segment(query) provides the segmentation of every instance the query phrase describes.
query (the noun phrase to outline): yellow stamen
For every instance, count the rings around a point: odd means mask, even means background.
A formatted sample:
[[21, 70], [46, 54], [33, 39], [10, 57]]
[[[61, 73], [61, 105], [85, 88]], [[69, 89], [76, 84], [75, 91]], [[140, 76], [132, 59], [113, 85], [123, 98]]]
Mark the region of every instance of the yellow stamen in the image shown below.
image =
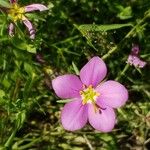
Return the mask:
[[11, 17], [14, 22], [15, 22], [19, 20], [24, 20], [25, 18], [24, 13], [25, 15], [25, 8], [24, 7], [20, 7], [17, 3], [15, 3], [11, 5], [13, 6], [9, 9], [8, 13], [10, 17]]
[[92, 85], [89, 85], [88, 87], [81, 91], [80, 90], [80, 94], [82, 98], [82, 103], [83, 105], [87, 103], [94, 103], [95, 105], [95, 102], [98, 96], [100, 96], [100, 93], [99, 93], [93, 89]]

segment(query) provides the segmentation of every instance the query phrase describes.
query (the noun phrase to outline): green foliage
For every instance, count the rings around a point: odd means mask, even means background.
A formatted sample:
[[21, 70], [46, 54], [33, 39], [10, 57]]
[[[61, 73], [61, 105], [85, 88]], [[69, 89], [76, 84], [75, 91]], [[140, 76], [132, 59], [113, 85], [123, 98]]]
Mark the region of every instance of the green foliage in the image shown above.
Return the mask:
[[132, 24], [118, 24], [104, 25], [91, 25], [87, 24], [89, 25], [81, 25], [79, 26], [79, 30], [84, 31], [91, 32], [89, 31], [94, 32], [105, 32], [111, 30], [113, 30], [125, 27], [132, 26]]
[[123, 8], [123, 6], [117, 6], [117, 8], [118, 8], [120, 12], [117, 16], [118, 17], [123, 20], [128, 19], [132, 17], [132, 10], [130, 6]]
[[25, 50], [31, 53], [36, 53], [36, 47], [35, 49], [34, 45], [27, 43], [25, 43], [27, 42], [17, 38], [13, 38], [12, 41], [12, 45], [16, 47], [17, 49], [21, 50]]
[[[149, 8], [150, 4], [149, 0], [119, 1], [121, 0], [102, 0], [98, 1], [88, 0], [49, 1], [45, 0], [18, 1], [21, 6], [28, 5], [34, 3], [41, 3], [49, 7], [49, 11], [29, 13], [26, 15], [33, 24], [36, 31], [36, 37], [33, 41], [29, 38], [29, 34], [22, 22], [15, 23], [15, 36], [11, 38], [8, 34], [8, 26], [11, 21], [3, 7], [10, 7], [9, 1], [4, 0], [0, 0], [0, 92], [0, 150], [12, 149], [13, 150], [24, 150], [28, 149], [39, 150], [54, 150], [58, 149], [73, 150], [83, 150], [87, 149], [94, 150], [119, 150], [148, 149], [149, 145], [150, 113], [149, 114], [150, 106], [149, 102], [150, 96], [149, 63], [150, 59], [150, 55], [149, 51], [150, 47], [149, 43], [150, 39], [149, 22], [150, 12]], [[107, 78], [111, 80], [117, 80], [126, 86], [129, 91], [129, 99], [126, 105], [122, 108], [117, 109], [117, 123], [113, 131], [109, 133], [101, 133], [96, 131], [87, 125], [81, 130], [74, 132], [68, 132], [63, 129], [60, 122], [60, 112], [65, 103], [70, 101], [70, 99], [64, 100], [60, 100], [55, 95], [51, 85], [51, 80], [60, 75], [68, 73], [79, 74], [79, 70], [91, 57], [96, 55], [102, 57], [108, 66], [108, 73]], [[126, 64], [127, 57], [130, 54], [133, 42], [140, 45], [141, 50], [139, 56], [148, 63], [145, 67], [140, 69]], [[36, 58], [39, 54], [40, 58]]]
[[9, 9], [10, 5], [9, 2], [5, 1], [6, 0], [1, 0], [0, 2], [0, 6], [4, 7], [8, 7]]

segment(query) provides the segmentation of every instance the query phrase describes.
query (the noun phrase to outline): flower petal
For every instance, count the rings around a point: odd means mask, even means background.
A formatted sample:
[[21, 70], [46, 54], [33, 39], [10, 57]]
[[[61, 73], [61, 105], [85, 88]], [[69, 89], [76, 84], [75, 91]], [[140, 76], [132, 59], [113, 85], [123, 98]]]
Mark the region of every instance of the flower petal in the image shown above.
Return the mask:
[[97, 100], [98, 105], [101, 102], [111, 107], [117, 108], [125, 104], [125, 103], [128, 99], [128, 92], [126, 88], [121, 84], [119, 82], [113, 81], [110, 80], [110, 81], [105, 82], [99, 85], [96, 89], [100, 94], [99, 98]]
[[82, 88], [82, 84], [80, 80], [76, 75], [69, 74], [67, 75], [60, 76], [53, 80], [52, 81], [52, 85], [55, 92], [58, 97], [63, 98], [75, 98], [80, 96], [80, 94], [79, 93]]
[[140, 60], [138, 66], [139, 68], [143, 68], [147, 63], [144, 61]]
[[131, 51], [131, 54], [128, 56], [127, 63], [136, 67], [143, 68], [147, 63], [145, 61], [141, 60], [139, 55], [138, 54], [140, 50], [139, 46], [134, 44]]
[[141, 60], [139, 57], [135, 56], [134, 55], [132, 61], [134, 66], [136, 67], [143, 68], [146, 64], [146, 62]]
[[107, 106], [102, 106], [106, 108], [104, 109], [100, 109], [99, 111], [95, 111], [95, 110], [92, 104], [89, 104], [88, 107], [88, 116], [89, 122], [93, 128], [95, 128], [97, 130], [104, 132], [110, 132], [114, 127], [116, 121], [115, 117], [115, 113], [113, 109]]
[[37, 11], [35, 10], [44, 11], [49, 9], [45, 6], [41, 4], [30, 4], [32, 5], [25, 6], [25, 12], [28, 12]]
[[131, 52], [132, 55], [138, 55], [140, 51], [139, 45], [135, 44], [133, 44]]
[[107, 71], [107, 70], [106, 66], [104, 62], [101, 58], [97, 57], [94, 57], [81, 69], [80, 74], [81, 81], [87, 86], [91, 85], [90, 84], [95, 87], [96, 86], [97, 86], [99, 82], [103, 80], [106, 75]]
[[10, 23], [8, 29], [9, 36], [12, 36], [10, 37], [14, 36], [14, 24], [12, 23]]
[[82, 102], [79, 98], [77, 101], [77, 99], [73, 101], [66, 104], [65, 105], [62, 111], [61, 116], [61, 121], [63, 126], [66, 130], [73, 131], [80, 129], [87, 123], [88, 113], [87, 109], [87, 105], [82, 105]]
[[30, 34], [30, 38], [33, 39], [35, 38], [35, 31], [33, 27], [31, 22], [27, 19], [24, 19], [23, 22], [26, 26], [27, 27]]

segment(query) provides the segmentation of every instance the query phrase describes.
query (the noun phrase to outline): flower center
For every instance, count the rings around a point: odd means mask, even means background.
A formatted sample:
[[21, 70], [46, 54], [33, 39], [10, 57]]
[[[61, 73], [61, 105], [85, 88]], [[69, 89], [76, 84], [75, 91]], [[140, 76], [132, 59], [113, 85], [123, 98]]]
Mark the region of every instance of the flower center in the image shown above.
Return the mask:
[[85, 89], [81, 91], [80, 90], [80, 94], [82, 98], [82, 103], [83, 105], [87, 103], [90, 103], [95, 104], [97, 97], [101, 94], [97, 92], [93, 89], [92, 85], [89, 86]]
[[25, 15], [25, 8], [24, 7], [20, 7], [18, 4], [14, 3], [13, 5], [12, 3], [12, 7], [9, 9], [8, 13], [9, 15], [13, 20], [15, 22], [19, 20], [23, 20], [25, 18], [24, 13]]

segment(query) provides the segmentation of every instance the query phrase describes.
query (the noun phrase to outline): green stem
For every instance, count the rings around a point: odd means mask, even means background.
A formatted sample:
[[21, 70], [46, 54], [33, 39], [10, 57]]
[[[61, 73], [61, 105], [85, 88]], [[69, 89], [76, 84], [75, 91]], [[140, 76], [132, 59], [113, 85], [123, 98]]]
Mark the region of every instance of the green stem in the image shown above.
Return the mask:
[[124, 68], [120, 74], [115, 80], [118, 81], [125, 73], [128, 69], [130, 65], [128, 64], [126, 64]]
[[36, 139], [29, 143], [25, 145], [19, 147], [20, 150], [28, 149], [30, 147], [34, 144], [41, 141], [41, 138], [37, 138], [39, 139]]
[[13, 92], [12, 99], [13, 100], [15, 100], [19, 89], [20, 83], [21, 81], [19, 77], [16, 81], [16, 85]]
[[[133, 34], [137, 27], [141, 25], [149, 15], [149, 13], [147, 13], [144, 18], [139, 21], [127, 34], [120, 42], [118, 45], [120, 45], [124, 42], [124, 40], [128, 38]], [[102, 58], [102, 59], [106, 59], [107, 58], [113, 53], [118, 50], [118, 47], [120, 46], [115, 45], [117, 46], [113, 47], [110, 51], [107, 51], [109, 52], [105, 54]]]
[[76, 36], [70, 37], [62, 41], [57, 42], [52, 44], [52, 47], [54, 45], [63, 44], [71, 41], [79, 38], [79, 36], [77, 34]]
[[94, 150], [94, 149], [91, 143], [88, 139], [86, 135], [84, 134], [83, 136], [87, 145], [88, 146], [90, 150]]
[[15, 129], [10, 136], [6, 142], [4, 146], [7, 148], [9, 148], [11, 145], [16, 134], [17, 130], [17, 128], [15, 128]]

